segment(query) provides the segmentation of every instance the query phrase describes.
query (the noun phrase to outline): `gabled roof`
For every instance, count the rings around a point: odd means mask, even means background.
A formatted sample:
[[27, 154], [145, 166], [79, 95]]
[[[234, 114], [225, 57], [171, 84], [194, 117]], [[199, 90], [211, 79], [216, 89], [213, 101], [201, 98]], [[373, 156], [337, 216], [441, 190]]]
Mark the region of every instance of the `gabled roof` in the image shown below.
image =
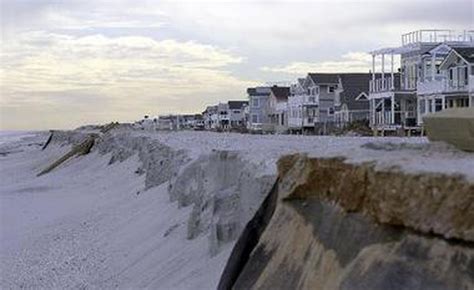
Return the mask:
[[275, 86], [271, 87], [271, 92], [275, 97], [277, 100], [278, 101], [287, 101], [288, 97], [290, 94], [290, 88], [288, 87], [282, 87]]
[[305, 80], [305, 78], [298, 78], [297, 81], [299, 85], [303, 88], [304, 88]]
[[248, 101], [228, 101], [228, 103], [229, 109], [234, 110], [242, 109], [244, 106], [248, 105]]
[[346, 104], [349, 110], [361, 110], [369, 108], [369, 102], [365, 99], [361, 99], [357, 100], [357, 98], [362, 92], [368, 95], [369, 91], [369, 82], [371, 78], [371, 74], [367, 73], [345, 73], [339, 75], [343, 91], [340, 94], [340, 100], [341, 104]]
[[461, 57], [470, 63], [474, 63], [474, 47], [453, 47], [452, 49]]
[[336, 73], [308, 73], [308, 77], [312, 80], [314, 84], [337, 84], [338, 82], [338, 74]]
[[445, 69], [455, 60], [457, 56], [460, 57], [470, 64], [474, 63], [474, 47], [452, 47], [452, 49], [449, 54], [448, 54], [440, 65], [441, 70]]

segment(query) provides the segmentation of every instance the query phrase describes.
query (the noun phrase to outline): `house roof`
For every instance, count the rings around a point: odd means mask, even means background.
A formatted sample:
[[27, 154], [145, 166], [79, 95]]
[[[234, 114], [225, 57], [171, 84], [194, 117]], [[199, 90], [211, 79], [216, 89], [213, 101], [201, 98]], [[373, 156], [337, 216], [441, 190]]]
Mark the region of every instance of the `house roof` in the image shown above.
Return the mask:
[[270, 93], [270, 88], [268, 87], [256, 87], [252, 88], [247, 88], [247, 94], [250, 96], [268, 96]]
[[367, 73], [347, 73], [345, 74], [340, 74], [339, 77], [343, 90], [340, 94], [340, 98], [341, 104], [346, 104], [349, 110], [362, 110], [369, 109], [369, 103], [366, 99], [355, 100], [361, 93], [369, 94], [369, 82], [371, 78], [371, 74]]
[[453, 47], [452, 49], [460, 56], [468, 62], [470, 63], [474, 63], [474, 47]]
[[282, 87], [275, 86], [271, 87], [271, 92], [275, 97], [277, 100], [278, 101], [287, 101], [288, 97], [290, 94], [290, 88], [288, 87]]
[[305, 78], [298, 78], [297, 80], [300, 86], [303, 87], [304, 87], [305, 82]]
[[245, 105], [248, 105], [248, 101], [228, 101], [228, 103], [229, 109], [234, 110], [242, 109]]
[[338, 82], [338, 75], [340, 74], [334, 73], [308, 73], [309, 78], [316, 84], [337, 84]]

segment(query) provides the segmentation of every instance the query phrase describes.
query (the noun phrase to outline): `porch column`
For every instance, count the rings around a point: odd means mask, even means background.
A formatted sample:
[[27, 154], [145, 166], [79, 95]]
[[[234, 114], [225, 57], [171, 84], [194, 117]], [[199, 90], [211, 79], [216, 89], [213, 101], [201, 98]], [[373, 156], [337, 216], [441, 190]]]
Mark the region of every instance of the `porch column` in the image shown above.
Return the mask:
[[432, 97], [432, 100], [431, 107], [432, 105], [431, 112], [435, 112], [436, 104], [436, 98], [434, 97]]
[[428, 105], [429, 101], [429, 98], [427, 97], [425, 97], [425, 113], [426, 115], [429, 111], [428, 109], [429, 107], [429, 103]]
[[385, 125], [385, 99], [383, 98], [381, 99], [382, 103], [382, 110], [381, 123]]
[[442, 100], [442, 110], [446, 109], [445, 108], [445, 104], [446, 102], [445, 97], [443, 94], [441, 98]]
[[435, 79], [436, 69], [435, 65], [436, 61], [436, 53], [433, 53], [431, 60], [431, 80], [434, 81]]
[[421, 115], [420, 108], [421, 110], [420, 105], [420, 98], [418, 95], [416, 99], [417, 101], [417, 117], [416, 121], [417, 119], [417, 124], [420, 125], [421, 123]]
[[385, 69], [385, 55], [386, 54], [382, 53], [381, 70], [382, 87], [383, 88], [384, 88], [385, 82], [385, 75], [384, 77]]
[[394, 56], [392, 51], [391, 56], [391, 89], [394, 90]]
[[370, 90], [375, 91], [375, 59], [376, 55], [374, 54], [372, 54], [372, 88], [369, 87], [369, 92]]
[[373, 126], [375, 126], [375, 99], [371, 98], [373, 99], [370, 99], [370, 109], [371, 117], [370, 115], [371, 119], [370, 117], [372, 125]]
[[389, 123], [394, 124], [395, 124], [395, 93], [392, 93], [391, 100], [391, 122]]

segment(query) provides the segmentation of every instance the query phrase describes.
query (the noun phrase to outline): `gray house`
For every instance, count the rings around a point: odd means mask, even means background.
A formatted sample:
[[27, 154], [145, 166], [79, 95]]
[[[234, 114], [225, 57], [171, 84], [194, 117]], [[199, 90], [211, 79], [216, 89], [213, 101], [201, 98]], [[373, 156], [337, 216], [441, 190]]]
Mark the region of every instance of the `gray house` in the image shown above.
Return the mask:
[[270, 87], [255, 87], [253, 88], [248, 88], [247, 92], [249, 100], [249, 118], [248, 122], [247, 127], [250, 131], [261, 131], [265, 128], [271, 125], [269, 114], [269, 101], [271, 92]]
[[314, 123], [314, 128], [308, 127], [306, 131], [313, 131], [318, 134], [325, 134], [328, 130], [328, 126], [334, 124], [334, 119], [335, 105], [334, 105], [336, 93], [339, 83], [338, 73], [309, 73], [307, 77], [305, 86], [307, 87], [309, 96], [314, 97], [317, 107], [313, 117]]

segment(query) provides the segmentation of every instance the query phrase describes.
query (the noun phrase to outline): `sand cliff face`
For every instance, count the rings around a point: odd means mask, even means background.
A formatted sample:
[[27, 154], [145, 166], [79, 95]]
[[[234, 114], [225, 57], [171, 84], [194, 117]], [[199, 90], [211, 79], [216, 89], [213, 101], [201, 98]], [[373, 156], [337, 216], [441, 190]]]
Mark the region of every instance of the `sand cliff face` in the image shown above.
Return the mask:
[[[165, 144], [159, 140], [126, 133], [116, 132], [100, 137], [92, 148], [92, 153], [99, 153], [111, 166], [115, 166], [133, 156], [138, 156], [139, 167], [131, 169], [136, 174], [144, 177], [144, 191], [166, 184], [169, 198], [181, 208], [188, 208], [189, 215], [185, 219], [185, 238], [189, 241], [206, 239], [206, 263], [221, 253], [226, 254], [237, 239], [221, 279], [218, 289], [470, 289], [474, 289], [474, 186], [460, 176], [426, 173], [407, 173], [394, 168], [377, 169], [374, 163], [347, 163], [341, 158], [316, 158], [301, 154], [287, 155], [278, 161], [278, 176], [265, 165], [247, 160], [249, 152], [226, 150], [204, 150], [197, 156]], [[57, 132], [50, 142], [55, 145], [74, 145], [87, 138], [88, 132]], [[160, 239], [173, 236], [181, 223], [169, 227]], [[188, 257], [180, 256], [178, 260], [186, 261]]]
[[240, 271], [232, 287], [236, 289], [472, 289], [474, 285], [474, 250], [473, 245], [474, 215], [474, 186], [459, 176], [446, 176], [434, 174], [407, 174], [396, 170], [376, 171], [373, 164], [346, 164], [343, 159], [320, 159], [297, 154], [280, 158], [279, 165], [278, 200], [273, 216], [248, 260]]
[[[116, 132], [112, 134], [107, 134], [98, 138], [92, 150], [108, 156], [110, 165], [119, 162], [123, 162], [132, 156], [137, 155], [142, 165], [134, 172], [140, 175], [145, 175], [145, 190], [167, 183], [170, 201], [177, 202], [180, 208], [193, 207], [187, 223], [187, 238], [191, 240], [203, 236], [207, 236], [209, 240], [209, 252], [211, 256], [217, 255], [223, 248], [237, 239], [246, 223], [250, 220], [273, 185], [276, 179], [276, 175], [263, 168], [261, 164], [257, 164], [244, 160], [241, 152], [218, 150], [203, 153], [196, 158], [191, 158], [186, 150], [174, 149], [157, 140], [141, 136], [135, 136], [126, 132]], [[51, 139], [51, 144], [62, 145], [76, 145], [89, 137], [88, 133], [72, 131], [55, 131]]]

